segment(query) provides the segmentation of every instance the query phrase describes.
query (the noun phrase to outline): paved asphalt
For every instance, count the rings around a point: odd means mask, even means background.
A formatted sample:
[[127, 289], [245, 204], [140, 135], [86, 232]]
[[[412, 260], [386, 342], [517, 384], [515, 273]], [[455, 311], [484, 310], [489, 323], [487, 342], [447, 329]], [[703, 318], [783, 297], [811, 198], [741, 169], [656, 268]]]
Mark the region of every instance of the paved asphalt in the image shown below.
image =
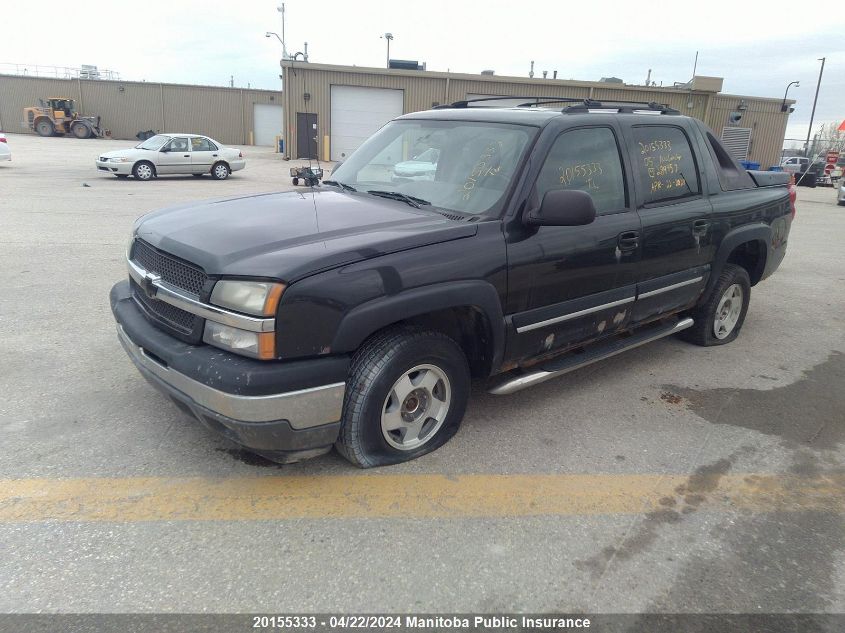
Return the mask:
[[124, 249], [133, 221], [147, 211], [179, 202], [291, 188], [286, 163], [266, 149], [244, 148], [248, 167], [225, 182], [170, 176], [147, 183], [119, 180], [94, 170], [96, 153], [128, 143], [10, 135], [13, 162], [0, 164], [0, 603], [0, 612], [133, 612], [472, 611], [691, 612], [845, 612], [845, 218], [830, 189], [801, 189], [786, 259], [777, 274], [754, 289], [742, 337], [727, 347], [702, 349], [674, 339], [660, 341], [507, 398], [475, 392], [462, 429], [446, 447], [410, 464], [361, 473], [334, 454], [280, 468], [243, 453], [184, 416], [140, 378], [117, 342], [108, 303], [110, 285], [125, 276]]

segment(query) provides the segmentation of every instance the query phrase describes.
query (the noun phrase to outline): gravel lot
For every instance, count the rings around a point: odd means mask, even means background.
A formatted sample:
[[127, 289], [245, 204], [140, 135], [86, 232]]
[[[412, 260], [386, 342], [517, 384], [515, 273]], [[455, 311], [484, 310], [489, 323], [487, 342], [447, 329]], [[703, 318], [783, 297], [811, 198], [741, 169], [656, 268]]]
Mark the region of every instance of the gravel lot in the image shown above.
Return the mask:
[[[171, 175], [145, 184], [96, 172], [95, 155], [130, 143], [9, 134], [14, 161], [0, 164], [0, 394], [0, 611], [79, 612], [526, 611], [634, 612], [642, 611], [845, 612], [845, 253], [845, 208], [836, 206], [833, 189], [801, 189], [787, 256], [778, 273], [755, 289], [742, 337], [727, 347], [703, 349], [668, 338], [507, 398], [475, 393], [461, 432], [442, 450], [409, 464], [362, 474], [334, 454], [281, 468], [243, 454], [183, 415], [141, 379], [117, 342], [108, 302], [109, 287], [125, 276], [124, 249], [133, 220], [150, 210], [185, 201], [291, 189], [287, 163], [268, 149], [245, 147], [247, 167], [224, 182]], [[230, 486], [250, 504], [209, 504], [213, 486]], [[21, 490], [37, 490], [44, 500], [21, 509]], [[140, 495], [146, 499], [143, 512], [120, 511]]]

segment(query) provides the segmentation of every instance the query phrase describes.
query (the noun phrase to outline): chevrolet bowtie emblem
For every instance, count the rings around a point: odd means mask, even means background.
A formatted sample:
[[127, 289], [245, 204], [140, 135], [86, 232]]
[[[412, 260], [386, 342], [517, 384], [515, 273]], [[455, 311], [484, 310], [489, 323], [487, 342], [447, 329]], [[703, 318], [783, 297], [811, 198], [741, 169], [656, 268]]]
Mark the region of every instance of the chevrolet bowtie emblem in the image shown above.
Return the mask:
[[151, 298], [155, 298], [157, 290], [156, 286], [154, 284], [160, 280], [162, 276], [151, 273], [146, 273], [142, 280], [140, 285], [147, 297]]

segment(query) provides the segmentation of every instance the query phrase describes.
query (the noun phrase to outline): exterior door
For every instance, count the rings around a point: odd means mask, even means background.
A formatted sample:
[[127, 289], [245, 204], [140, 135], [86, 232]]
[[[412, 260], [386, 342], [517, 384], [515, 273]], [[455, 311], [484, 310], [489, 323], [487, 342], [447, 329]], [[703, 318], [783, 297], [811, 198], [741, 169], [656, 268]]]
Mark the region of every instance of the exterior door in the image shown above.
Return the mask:
[[192, 174], [191, 154], [189, 140], [187, 137], [173, 137], [162, 149], [159, 153], [156, 167], [159, 174]]
[[642, 248], [638, 279], [638, 297], [633, 316], [633, 321], [645, 321], [664, 313], [679, 310], [697, 298], [706, 283], [714, 251], [711, 204], [702, 191], [700, 171], [687, 129], [681, 125], [632, 125], [629, 146], [637, 192], [637, 204], [642, 226]]
[[317, 124], [317, 114], [297, 112], [297, 157], [301, 159], [309, 158], [312, 159], [317, 159], [317, 137], [318, 133]]
[[628, 321], [630, 310], [635, 298], [635, 268], [638, 257], [640, 224], [638, 215], [629, 200], [625, 164], [618, 129], [609, 125], [570, 129], [562, 132], [553, 142], [544, 160], [528, 203], [531, 207], [540, 204], [546, 192], [556, 189], [577, 189], [591, 193], [598, 215], [590, 225], [565, 227], [529, 227], [515, 222], [507, 237], [509, 266], [509, 308], [514, 308], [508, 358], [515, 360], [534, 356], [601, 337], [618, 330]]
[[191, 137], [191, 160], [192, 172], [197, 174], [210, 173], [211, 168], [218, 157], [219, 151], [216, 145], [208, 139], [204, 137]]

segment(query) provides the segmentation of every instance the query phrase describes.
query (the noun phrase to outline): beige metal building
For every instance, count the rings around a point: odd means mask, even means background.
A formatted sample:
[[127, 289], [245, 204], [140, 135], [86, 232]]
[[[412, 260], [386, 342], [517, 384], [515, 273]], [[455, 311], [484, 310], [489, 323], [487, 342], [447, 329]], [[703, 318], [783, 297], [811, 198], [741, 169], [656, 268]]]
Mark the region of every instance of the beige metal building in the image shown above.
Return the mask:
[[64, 97], [75, 99], [79, 113], [86, 115], [101, 115], [103, 127], [111, 130], [113, 138], [133, 140], [139, 131], [193, 132], [206, 135], [228, 144], [249, 144], [274, 145], [276, 137], [282, 134], [282, 92], [276, 91], [159, 83], [80, 79], [61, 79], [0, 74], [0, 129], [10, 132], [28, 132], [22, 124], [24, 107], [37, 105], [39, 98]]
[[[342, 160], [379, 127], [396, 116], [467, 98], [491, 96], [567, 97], [666, 103], [685, 114], [704, 120], [718, 135], [724, 134], [728, 145], [738, 157], [761, 163], [764, 169], [779, 163], [788, 114], [781, 111], [782, 99], [721, 94], [722, 78], [696, 76], [687, 86], [673, 88], [634, 86], [612, 83], [498, 76], [341, 66], [286, 61], [282, 63], [284, 80], [286, 154], [293, 158], [318, 157], [325, 160]], [[738, 122], [731, 123], [732, 113], [742, 115]]]

